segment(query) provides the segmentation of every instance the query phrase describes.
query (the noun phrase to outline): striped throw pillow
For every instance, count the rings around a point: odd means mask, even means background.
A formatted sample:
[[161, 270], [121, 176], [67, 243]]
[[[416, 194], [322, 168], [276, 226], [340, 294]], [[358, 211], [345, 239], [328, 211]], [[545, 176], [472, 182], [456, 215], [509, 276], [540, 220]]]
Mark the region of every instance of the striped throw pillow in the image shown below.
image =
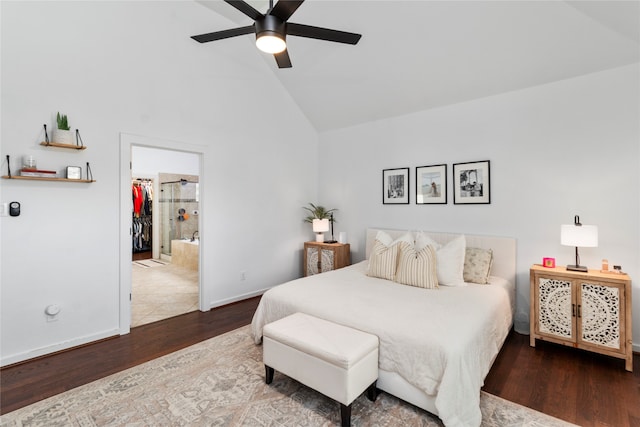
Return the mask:
[[437, 263], [436, 252], [432, 246], [427, 246], [417, 252], [412, 245], [405, 242], [400, 242], [400, 251], [395, 281], [402, 284], [429, 289], [438, 289], [438, 280], [436, 268]]
[[367, 273], [368, 276], [380, 278], [393, 281], [396, 273], [398, 250], [398, 244], [393, 244], [389, 247], [376, 239], [370, 254], [369, 263], [369, 267]]

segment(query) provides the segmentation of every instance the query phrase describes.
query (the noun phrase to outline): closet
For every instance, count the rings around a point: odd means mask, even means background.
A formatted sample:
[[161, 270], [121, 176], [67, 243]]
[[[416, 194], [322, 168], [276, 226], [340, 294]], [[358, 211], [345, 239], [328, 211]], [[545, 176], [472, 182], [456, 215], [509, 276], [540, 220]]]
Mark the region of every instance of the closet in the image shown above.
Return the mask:
[[153, 181], [149, 179], [137, 178], [132, 180], [132, 260], [148, 259], [152, 258], [152, 213], [153, 191]]

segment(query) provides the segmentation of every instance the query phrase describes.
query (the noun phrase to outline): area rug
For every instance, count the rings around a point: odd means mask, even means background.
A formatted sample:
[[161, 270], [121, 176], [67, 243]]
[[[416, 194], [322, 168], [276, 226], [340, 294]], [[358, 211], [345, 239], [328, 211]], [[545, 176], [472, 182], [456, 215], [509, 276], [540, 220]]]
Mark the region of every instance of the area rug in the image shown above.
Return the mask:
[[[0, 417], [0, 426], [281, 426], [340, 426], [340, 411], [337, 403], [297, 382], [277, 372], [271, 385], [265, 385], [262, 347], [253, 343], [249, 325], [236, 330], [36, 403]], [[434, 416], [383, 392], [372, 403], [364, 396], [359, 397], [352, 406], [352, 426], [442, 426], [441, 420]], [[482, 427], [561, 427], [573, 425], [483, 392], [481, 396]]]

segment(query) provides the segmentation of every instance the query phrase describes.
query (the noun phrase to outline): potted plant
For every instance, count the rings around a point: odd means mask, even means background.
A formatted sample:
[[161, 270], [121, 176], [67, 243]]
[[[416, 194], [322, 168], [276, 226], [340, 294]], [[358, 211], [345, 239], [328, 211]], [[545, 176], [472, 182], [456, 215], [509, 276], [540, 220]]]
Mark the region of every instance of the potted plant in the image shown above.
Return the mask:
[[304, 220], [305, 222], [312, 223], [314, 232], [316, 233], [316, 242], [324, 242], [324, 232], [329, 231], [329, 222], [336, 222], [333, 218], [333, 212], [338, 210], [336, 209], [327, 209], [320, 205], [315, 205], [309, 202], [309, 206], [303, 207], [309, 214]]
[[56, 117], [57, 123], [57, 128], [55, 128], [52, 137], [52, 141], [56, 143], [66, 144], [73, 145], [74, 143], [73, 138], [73, 134], [68, 123], [68, 119], [66, 115], [62, 115], [58, 112]]

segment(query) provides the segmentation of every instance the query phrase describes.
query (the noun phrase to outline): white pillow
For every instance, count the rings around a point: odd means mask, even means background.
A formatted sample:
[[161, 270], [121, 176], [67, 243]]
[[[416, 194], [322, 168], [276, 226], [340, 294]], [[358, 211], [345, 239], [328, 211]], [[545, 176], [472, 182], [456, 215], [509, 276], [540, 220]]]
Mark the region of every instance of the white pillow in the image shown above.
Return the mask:
[[383, 244], [387, 246], [391, 246], [404, 241], [410, 243], [413, 247], [414, 241], [412, 234], [408, 232], [404, 234], [395, 240], [394, 241], [389, 234], [385, 232], [380, 230], [376, 235], [375, 240], [379, 241]]
[[413, 245], [407, 242], [401, 242], [399, 245], [400, 250], [395, 280], [396, 282], [407, 285], [429, 289], [438, 289], [438, 280], [436, 272], [436, 253], [432, 246], [427, 246], [418, 252], [414, 249]]
[[440, 245], [424, 233], [420, 232], [416, 237], [415, 250], [419, 251], [426, 246], [431, 246], [436, 249], [437, 265], [436, 270], [439, 284], [447, 286], [465, 286], [464, 275], [464, 268], [466, 245], [466, 240], [464, 235], [459, 235], [445, 245]]

